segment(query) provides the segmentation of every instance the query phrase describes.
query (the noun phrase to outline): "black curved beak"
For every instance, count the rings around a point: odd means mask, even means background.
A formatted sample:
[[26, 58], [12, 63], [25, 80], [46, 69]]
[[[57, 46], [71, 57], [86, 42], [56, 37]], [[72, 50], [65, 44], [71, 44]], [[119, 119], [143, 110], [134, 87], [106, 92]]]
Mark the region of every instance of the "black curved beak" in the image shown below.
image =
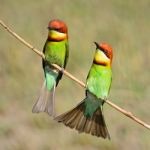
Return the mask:
[[99, 46], [97, 42], [94, 42], [96, 46], [96, 48], [99, 48]]

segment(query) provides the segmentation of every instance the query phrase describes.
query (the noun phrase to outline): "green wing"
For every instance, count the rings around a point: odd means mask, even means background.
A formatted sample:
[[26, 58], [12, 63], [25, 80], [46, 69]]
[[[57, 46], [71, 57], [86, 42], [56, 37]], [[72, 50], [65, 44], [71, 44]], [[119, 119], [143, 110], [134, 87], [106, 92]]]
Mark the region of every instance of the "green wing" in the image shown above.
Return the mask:
[[66, 42], [65, 44], [66, 52], [64, 63], [64, 68], [65, 68], [68, 61], [69, 55], [69, 45], [67, 41]]

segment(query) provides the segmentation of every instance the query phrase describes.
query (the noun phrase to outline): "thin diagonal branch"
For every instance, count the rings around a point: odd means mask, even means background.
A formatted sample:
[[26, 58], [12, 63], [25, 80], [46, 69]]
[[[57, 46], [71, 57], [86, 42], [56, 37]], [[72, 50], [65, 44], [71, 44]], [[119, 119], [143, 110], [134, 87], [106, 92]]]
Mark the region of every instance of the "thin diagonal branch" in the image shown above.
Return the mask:
[[[32, 46], [32, 45], [27, 42], [22, 38], [14, 32], [1, 20], [0, 21], [0, 25], [5, 28], [6, 32], [7, 31], [18, 40], [26, 46], [32, 50], [37, 54], [44, 59], [45, 59], [45, 58], [44, 54], [37, 49]], [[112, 107], [126, 116], [130, 118], [139, 124], [140, 124], [146, 128], [150, 130], [150, 125], [149, 125], [135, 116], [130, 112], [125, 110], [122, 108], [121, 108], [110, 101], [108, 100], [105, 102], [110, 105]], [[85, 88], [85, 84], [81, 81], [76, 78], [71, 74], [65, 70], [64, 69], [64, 74], [68, 77], [76, 82], [81, 86]], [[52, 64], [54, 67], [61, 71], [62, 69], [62, 68], [55, 64]]]
[[27, 42], [22, 38], [14, 32], [7, 26], [6, 25], [1, 19], [0, 21], [1, 27], [2, 25], [5, 29], [7, 31], [12, 35], [18, 40], [26, 46], [32, 50], [44, 59], [45, 58], [44, 54], [37, 49], [32, 46], [32, 45]]

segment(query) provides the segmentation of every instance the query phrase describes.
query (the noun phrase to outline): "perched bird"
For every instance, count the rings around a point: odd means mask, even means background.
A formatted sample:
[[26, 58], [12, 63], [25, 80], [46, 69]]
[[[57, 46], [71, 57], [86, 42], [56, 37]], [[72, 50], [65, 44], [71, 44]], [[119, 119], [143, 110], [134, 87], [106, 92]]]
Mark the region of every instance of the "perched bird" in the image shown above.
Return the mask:
[[[42, 60], [43, 67], [45, 78], [45, 80], [41, 90], [40, 95], [37, 101], [33, 107], [32, 111], [33, 113], [46, 112], [51, 116], [55, 116], [55, 102], [54, 98], [55, 94], [55, 89], [59, 82], [63, 74], [63, 68], [65, 68], [67, 63], [69, 54], [68, 41], [68, 32], [67, 25], [63, 22], [59, 20], [53, 20], [49, 22], [48, 27], [48, 37], [44, 46], [43, 52], [45, 55], [45, 60]], [[58, 71], [58, 70], [51, 66], [51, 64], [56, 64], [62, 67], [62, 71]]]
[[96, 49], [92, 66], [87, 77], [86, 84], [86, 95], [85, 99], [80, 102], [76, 107], [69, 111], [56, 117], [55, 118], [56, 121], [61, 122], [67, 126], [71, 128], [74, 128], [79, 131], [79, 133], [85, 132], [98, 137], [106, 138], [110, 139], [110, 136], [107, 129], [103, 115], [103, 105], [108, 96], [111, 84], [112, 78], [112, 72], [111, 67], [113, 54], [112, 49], [108, 44], [104, 43], [99, 44], [95, 42], [96, 46]]

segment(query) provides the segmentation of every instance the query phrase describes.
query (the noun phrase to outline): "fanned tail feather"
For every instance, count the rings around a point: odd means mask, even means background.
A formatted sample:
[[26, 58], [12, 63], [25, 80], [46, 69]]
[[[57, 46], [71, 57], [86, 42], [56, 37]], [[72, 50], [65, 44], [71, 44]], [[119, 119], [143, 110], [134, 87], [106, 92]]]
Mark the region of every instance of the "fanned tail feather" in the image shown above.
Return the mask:
[[111, 139], [107, 129], [102, 112], [101, 108], [100, 107], [95, 111], [91, 117], [84, 116], [86, 115], [84, 113], [85, 109], [85, 105], [83, 100], [81, 103], [76, 106], [76, 107], [69, 111], [61, 115], [56, 117], [55, 120], [62, 123], [67, 126], [73, 129], [74, 127], [80, 133], [84, 132], [90, 134], [94, 136], [105, 138]]
[[41, 89], [39, 98], [37, 100], [33, 107], [32, 112], [35, 113], [44, 112], [49, 113], [47, 114], [54, 117], [55, 115], [55, 102], [54, 98], [55, 94], [55, 89], [56, 85], [54, 85], [51, 91], [48, 90], [46, 86], [46, 81], [45, 81]]

